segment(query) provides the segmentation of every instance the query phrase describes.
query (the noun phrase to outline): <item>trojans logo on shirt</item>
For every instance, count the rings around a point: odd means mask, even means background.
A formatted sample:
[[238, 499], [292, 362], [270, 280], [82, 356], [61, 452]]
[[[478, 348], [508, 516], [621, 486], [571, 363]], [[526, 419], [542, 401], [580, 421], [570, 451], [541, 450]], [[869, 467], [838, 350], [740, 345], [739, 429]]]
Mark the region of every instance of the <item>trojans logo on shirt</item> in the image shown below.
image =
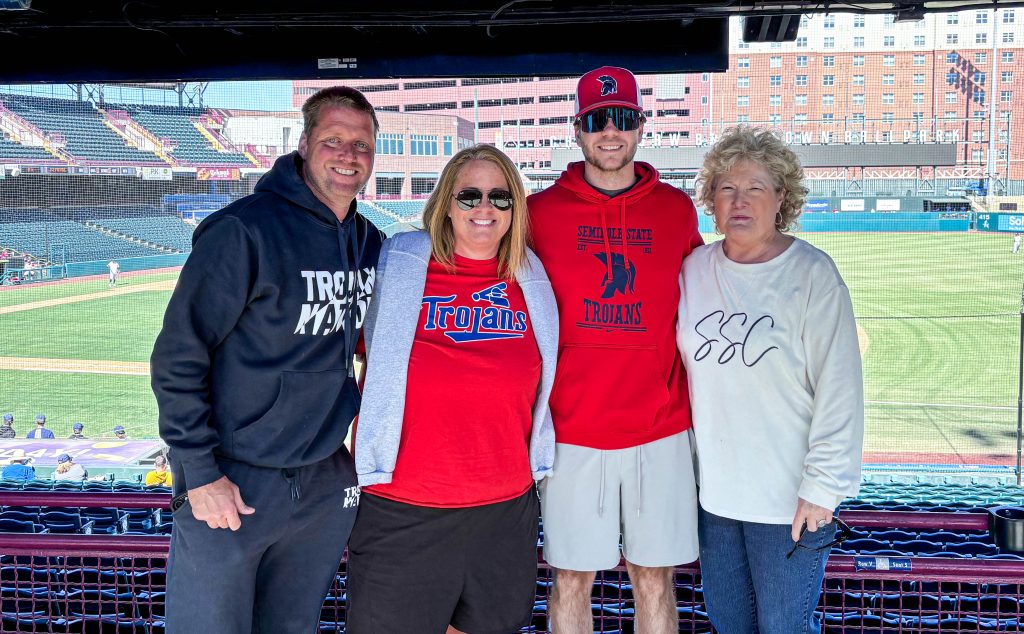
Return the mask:
[[423, 303], [427, 311], [424, 330], [428, 331], [440, 329], [444, 335], [457, 343], [503, 339], [522, 338], [527, 329], [526, 311], [512, 311], [506, 294], [507, 282], [502, 282], [473, 293], [468, 301], [455, 294], [447, 296], [423, 296]]

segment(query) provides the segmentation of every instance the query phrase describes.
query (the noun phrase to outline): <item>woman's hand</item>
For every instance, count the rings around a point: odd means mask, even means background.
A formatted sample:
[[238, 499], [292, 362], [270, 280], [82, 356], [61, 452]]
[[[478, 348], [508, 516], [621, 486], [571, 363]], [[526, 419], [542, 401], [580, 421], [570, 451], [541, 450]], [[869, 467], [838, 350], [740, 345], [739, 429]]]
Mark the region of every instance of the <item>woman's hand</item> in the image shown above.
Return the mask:
[[794, 542], [798, 542], [805, 525], [807, 530], [811, 532], [816, 532], [819, 528], [823, 527], [833, 520], [833, 510], [823, 507], [817, 505], [800, 498], [793, 522], [791, 536]]

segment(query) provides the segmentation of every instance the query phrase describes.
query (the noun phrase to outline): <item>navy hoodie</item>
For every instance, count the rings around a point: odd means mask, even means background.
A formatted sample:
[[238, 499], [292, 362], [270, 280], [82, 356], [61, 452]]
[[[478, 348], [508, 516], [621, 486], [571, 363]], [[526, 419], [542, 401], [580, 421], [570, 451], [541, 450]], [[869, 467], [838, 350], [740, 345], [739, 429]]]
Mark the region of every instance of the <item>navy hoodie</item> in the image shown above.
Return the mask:
[[340, 222], [303, 182], [299, 154], [283, 155], [257, 185], [254, 193], [207, 217], [194, 232], [192, 253], [183, 267], [151, 357], [152, 386], [158, 402], [160, 435], [170, 447], [177, 491], [196, 488], [221, 478], [217, 457], [265, 467], [293, 468], [315, 463], [340, 450], [361, 401], [352, 370], [353, 353], [373, 287], [382, 234], [351, 206], [345, 220]]

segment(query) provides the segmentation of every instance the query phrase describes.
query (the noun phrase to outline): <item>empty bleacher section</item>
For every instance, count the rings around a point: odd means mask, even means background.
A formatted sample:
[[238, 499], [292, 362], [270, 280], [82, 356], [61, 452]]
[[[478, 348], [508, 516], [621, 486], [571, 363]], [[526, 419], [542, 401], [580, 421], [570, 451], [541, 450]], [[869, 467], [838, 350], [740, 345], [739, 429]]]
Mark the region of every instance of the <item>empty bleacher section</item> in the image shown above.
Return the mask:
[[187, 224], [178, 217], [162, 216], [149, 217], [129, 218], [94, 220], [93, 224], [97, 225], [131, 236], [180, 251], [187, 251], [191, 249], [192, 234], [194, 227]]
[[15, 159], [19, 161], [36, 162], [44, 161], [57, 162], [57, 159], [42, 148], [23, 145], [8, 139], [0, 134], [0, 161], [7, 159]]
[[422, 215], [426, 200], [381, 200], [374, 203], [384, 209], [392, 213], [398, 218], [402, 220], [413, 220], [418, 219]]
[[159, 255], [165, 251], [136, 244], [124, 239], [107, 235], [79, 223], [63, 220], [44, 222], [0, 222], [0, 244], [54, 263], [78, 262]]
[[212, 141], [198, 130], [194, 122], [205, 112], [199, 108], [182, 108], [167, 106], [121, 104], [108, 107], [126, 110], [133, 119], [150, 131], [158, 138], [168, 139], [173, 143], [168, 154], [182, 165], [223, 165], [243, 167], [255, 167], [244, 154], [230, 151], [221, 151], [212, 147]]
[[379, 229], [383, 229], [399, 221], [394, 215], [390, 214], [377, 203], [362, 200], [358, 201], [357, 212], [364, 216], [369, 220]]
[[128, 163], [140, 165], [167, 165], [154, 154], [128, 146], [124, 140], [104, 124], [103, 116], [90, 103], [68, 100], [9, 94], [2, 94], [0, 100], [12, 111], [51, 136], [51, 143], [57, 134], [64, 139], [58, 146], [75, 160], [97, 163]]

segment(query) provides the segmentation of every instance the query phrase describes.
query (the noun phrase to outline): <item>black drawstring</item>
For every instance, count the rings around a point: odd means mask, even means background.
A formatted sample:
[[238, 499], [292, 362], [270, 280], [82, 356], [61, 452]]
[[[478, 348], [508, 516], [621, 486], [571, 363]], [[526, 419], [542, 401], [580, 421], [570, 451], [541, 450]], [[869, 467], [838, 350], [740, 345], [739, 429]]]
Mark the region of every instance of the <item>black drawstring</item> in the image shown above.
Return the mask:
[[297, 472], [293, 469], [283, 469], [283, 475], [289, 485], [290, 494], [293, 501], [299, 501], [301, 494], [301, 489], [299, 484], [297, 481]]
[[[365, 244], [368, 237], [368, 230], [360, 237], [360, 227], [359, 218], [354, 215], [351, 218], [352, 227], [346, 227], [342, 222], [338, 220], [338, 240], [342, 263], [342, 270], [351, 274], [352, 290], [344, 289], [344, 296], [347, 306], [347, 310], [344, 318], [343, 351], [349, 377], [354, 377], [354, 366], [353, 359], [357, 342], [357, 314], [361, 291], [359, 266], [365, 250]], [[354, 262], [350, 260], [349, 253], [351, 247]], [[355, 204], [349, 213], [355, 214]]]

